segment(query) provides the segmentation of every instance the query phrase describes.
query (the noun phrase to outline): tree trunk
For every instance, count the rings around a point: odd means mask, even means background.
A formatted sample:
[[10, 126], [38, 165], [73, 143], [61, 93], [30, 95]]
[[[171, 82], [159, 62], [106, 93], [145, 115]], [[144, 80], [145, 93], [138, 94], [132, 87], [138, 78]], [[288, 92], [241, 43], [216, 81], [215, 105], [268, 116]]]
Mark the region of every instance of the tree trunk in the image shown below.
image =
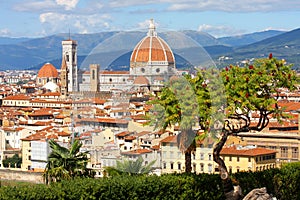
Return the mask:
[[226, 166], [223, 160], [220, 156], [220, 153], [226, 141], [229, 134], [230, 133], [226, 130], [223, 130], [223, 134], [221, 139], [214, 148], [213, 153], [213, 157], [215, 162], [218, 163], [220, 176], [222, 180], [224, 192], [226, 197], [226, 200], [238, 200], [242, 199], [242, 196], [240, 186], [234, 187], [232, 181], [230, 177]]
[[185, 153], [185, 172], [187, 173], [191, 173], [192, 171], [191, 157], [192, 155], [191, 151], [188, 149], [187, 150]]

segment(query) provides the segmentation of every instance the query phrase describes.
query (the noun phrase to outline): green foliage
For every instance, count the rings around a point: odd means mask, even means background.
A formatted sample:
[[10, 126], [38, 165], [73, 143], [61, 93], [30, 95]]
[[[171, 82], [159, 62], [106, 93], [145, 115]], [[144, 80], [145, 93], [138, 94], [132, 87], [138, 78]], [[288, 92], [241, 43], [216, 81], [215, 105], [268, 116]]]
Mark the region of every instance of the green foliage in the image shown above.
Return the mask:
[[146, 165], [143, 165], [144, 160], [143, 159], [141, 156], [137, 158], [139, 159], [133, 160], [124, 160], [123, 162], [117, 161], [117, 164], [115, 168], [113, 167], [108, 167], [106, 168], [106, 172], [111, 176], [128, 174], [129, 175], [136, 175], [147, 174], [151, 172], [152, 167], [155, 163], [155, 160]]
[[[97, 179], [85, 178], [75, 178], [71, 180], [63, 180], [59, 182], [54, 182], [49, 185], [40, 184], [32, 185], [4, 186], [0, 187], [0, 199], [30, 199], [34, 200], [45, 199], [89, 199], [116, 200], [141, 199], [145, 200], [194, 199], [211, 199], [209, 200], [225, 199], [222, 186], [222, 182], [218, 174], [198, 174], [165, 174], [161, 176], [130, 176], [122, 175]], [[237, 173], [232, 175], [233, 180], [242, 187], [244, 195], [253, 189], [261, 187], [267, 187], [267, 192], [278, 199], [289, 199], [294, 200], [299, 199], [300, 195], [299, 187], [300, 175], [300, 163], [294, 163], [283, 166], [281, 169], [272, 169], [259, 172], [245, 172]]]
[[76, 139], [70, 148], [70, 149], [61, 146], [53, 140], [50, 140], [49, 143], [52, 151], [48, 157], [48, 162], [45, 169], [44, 176], [46, 183], [53, 181], [60, 181], [66, 179], [71, 179], [78, 176], [92, 176], [92, 172], [91, 174], [86, 167], [88, 161], [87, 154], [89, 152], [80, 152], [80, 147], [83, 145]]
[[250, 121], [249, 115], [251, 111], [257, 111], [260, 117], [260, 120], [255, 129], [261, 131], [269, 122], [268, 116], [274, 117], [279, 121], [285, 116], [282, 108], [279, 108], [277, 104], [281, 88], [285, 88], [291, 91], [293, 91], [297, 82], [296, 72], [291, 69], [292, 65], [286, 65], [284, 60], [279, 60], [275, 58], [274, 59], [270, 53], [270, 58], [256, 59], [253, 64], [248, 63], [244, 67], [234, 66], [227, 67], [221, 72], [225, 86], [228, 105], [226, 110], [229, 117], [237, 119], [244, 119], [244, 127], [249, 127]]
[[20, 158], [18, 154], [16, 154], [14, 155], [10, 158], [8, 158], [2, 161], [3, 162], [3, 166], [5, 167], [9, 167], [10, 166], [12, 168], [21, 168], [22, 160], [21, 156]]
[[274, 177], [275, 185], [275, 189], [277, 196], [278, 199], [283, 199], [296, 200], [300, 199], [299, 184], [300, 186], [300, 162], [296, 162], [298, 163], [291, 163], [283, 165], [280, 171], [280, 173], [275, 175]]

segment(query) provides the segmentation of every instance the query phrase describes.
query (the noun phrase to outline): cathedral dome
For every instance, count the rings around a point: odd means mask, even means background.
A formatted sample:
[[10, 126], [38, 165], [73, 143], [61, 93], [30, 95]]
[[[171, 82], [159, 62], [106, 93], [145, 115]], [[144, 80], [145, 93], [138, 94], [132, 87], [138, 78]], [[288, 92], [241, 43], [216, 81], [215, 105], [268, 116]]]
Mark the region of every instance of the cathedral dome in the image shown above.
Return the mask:
[[152, 62], [159, 63], [174, 64], [175, 62], [174, 56], [172, 51], [168, 45], [163, 39], [158, 36], [155, 30], [155, 26], [153, 22], [151, 19], [149, 29], [147, 36], [142, 39], [136, 46], [133, 51], [130, 59], [131, 67], [136, 67], [141, 65], [135, 63], [154, 63]]
[[58, 72], [56, 68], [51, 64], [49, 63], [47, 63], [43, 65], [39, 71], [37, 77], [40, 78], [58, 78]]

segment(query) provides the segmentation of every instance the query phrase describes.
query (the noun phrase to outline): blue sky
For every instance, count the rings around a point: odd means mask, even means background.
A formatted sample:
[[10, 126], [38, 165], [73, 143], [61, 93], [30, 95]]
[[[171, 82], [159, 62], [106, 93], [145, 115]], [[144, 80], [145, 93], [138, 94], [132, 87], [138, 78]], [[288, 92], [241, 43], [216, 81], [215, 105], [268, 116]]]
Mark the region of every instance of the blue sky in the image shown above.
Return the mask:
[[41, 37], [58, 33], [66, 33], [70, 31], [73, 33], [94, 33], [104, 31], [116, 31], [145, 30], [148, 26], [148, 19], [154, 18], [158, 31], [179, 30], [193, 30], [204, 31], [216, 37], [233, 35], [237, 35], [272, 29], [289, 31], [300, 27], [300, 1], [296, 0], [190, 0], [121, 0], [43, 0], [0, 0], [0, 36], [19, 37]]

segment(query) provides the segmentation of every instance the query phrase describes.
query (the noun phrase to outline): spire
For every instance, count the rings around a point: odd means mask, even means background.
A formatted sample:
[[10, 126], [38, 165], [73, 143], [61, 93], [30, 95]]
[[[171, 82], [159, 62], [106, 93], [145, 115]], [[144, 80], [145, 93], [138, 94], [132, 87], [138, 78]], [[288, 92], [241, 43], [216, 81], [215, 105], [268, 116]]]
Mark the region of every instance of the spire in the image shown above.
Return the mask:
[[157, 36], [156, 29], [154, 22], [154, 20], [152, 19], [150, 19], [149, 29], [148, 32], [148, 36]]
[[67, 65], [66, 61], [65, 56], [63, 56], [61, 66], [61, 70], [67, 70]]

